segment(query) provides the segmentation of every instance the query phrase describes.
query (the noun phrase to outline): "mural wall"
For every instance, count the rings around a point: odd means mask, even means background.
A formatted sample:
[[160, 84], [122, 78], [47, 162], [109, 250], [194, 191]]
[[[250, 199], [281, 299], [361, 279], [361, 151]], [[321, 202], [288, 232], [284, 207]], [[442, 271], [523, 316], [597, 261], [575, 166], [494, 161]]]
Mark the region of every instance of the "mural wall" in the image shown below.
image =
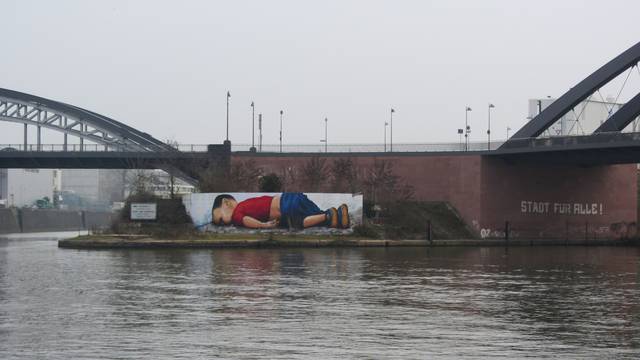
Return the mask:
[[[275, 229], [282, 231], [309, 229], [338, 229], [342, 231], [350, 231], [354, 226], [362, 224], [363, 208], [363, 194], [331, 193], [245, 193], [196, 193], [183, 196], [183, 202], [187, 212], [191, 218], [195, 227], [201, 230], [214, 232], [247, 231], [262, 229]], [[342, 217], [336, 220], [333, 224], [331, 216]], [[221, 199], [216, 203], [216, 197]]]

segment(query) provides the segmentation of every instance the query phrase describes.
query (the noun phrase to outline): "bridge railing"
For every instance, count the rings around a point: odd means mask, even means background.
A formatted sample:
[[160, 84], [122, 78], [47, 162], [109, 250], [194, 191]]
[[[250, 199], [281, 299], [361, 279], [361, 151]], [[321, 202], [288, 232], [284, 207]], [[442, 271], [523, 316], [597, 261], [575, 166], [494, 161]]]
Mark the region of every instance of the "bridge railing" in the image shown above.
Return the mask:
[[[322, 153], [327, 152], [331, 153], [360, 152], [391, 152], [391, 146], [382, 144], [328, 144], [325, 148], [325, 144], [283, 144], [281, 148], [279, 144], [264, 144], [260, 147], [256, 146], [256, 152], [273, 153]], [[393, 152], [459, 152], [468, 151], [472, 152], [494, 150], [502, 145], [505, 141], [494, 141], [489, 145], [485, 142], [470, 142], [467, 146], [463, 143], [405, 143], [393, 144]], [[73, 151], [96, 152], [108, 152], [125, 151], [123, 148], [94, 144], [66, 144], [41, 144], [28, 144], [26, 148], [21, 144], [0, 144], [0, 151], [31, 151], [54, 152]], [[207, 152], [209, 146], [205, 144], [179, 144], [173, 148], [183, 152]], [[236, 152], [247, 152], [251, 150], [251, 144], [232, 144], [231, 151]]]
[[557, 136], [530, 138], [511, 138], [504, 144], [504, 148], [509, 149], [534, 148], [565, 147], [573, 147], [581, 145], [616, 143], [632, 141], [640, 141], [640, 132], [602, 132], [593, 134], [583, 135]]
[[[393, 143], [393, 150], [390, 144], [330, 144], [326, 145], [322, 143], [312, 144], [271, 144], [255, 145], [257, 152], [270, 153], [323, 153], [392, 152], [458, 152], [476, 152], [500, 149], [527, 149], [558, 147], [573, 147], [580, 145], [599, 144], [640, 141], [640, 132], [630, 133], [608, 132], [585, 135], [559, 136], [502, 140], [493, 141], [489, 144], [485, 141], [476, 141], [467, 143], [461, 142], [421, 143]], [[83, 145], [77, 144], [45, 144], [27, 144], [26, 148], [23, 144], [0, 144], [0, 151], [37, 151], [52, 152], [73, 151], [96, 152], [110, 152], [125, 151], [126, 149], [116, 146], [108, 146], [92, 143]], [[209, 146], [205, 144], [180, 144], [173, 147], [178, 151], [196, 153], [207, 152]], [[251, 144], [232, 144], [231, 148], [232, 152], [246, 152], [251, 151]]]
[[112, 147], [106, 147], [105, 145], [93, 144], [67, 144], [66, 146], [63, 144], [26, 144], [26, 148], [24, 144], [0, 144], [0, 151], [41, 151], [45, 152], [76, 151], [96, 152], [115, 151], [121, 151], [123, 150]]
[[[31, 151], [54, 152], [62, 152], [66, 151], [71, 152], [81, 151], [86, 152], [121, 152], [127, 150], [121, 146], [108, 146], [100, 144], [91, 143], [91, 144], [66, 144], [27, 144], [25, 148], [25, 144], [0, 144], [0, 151]], [[178, 150], [185, 152], [206, 152], [208, 145], [198, 144], [187, 144], [174, 147]]]
[[[281, 148], [279, 144], [264, 144], [261, 146], [255, 145], [256, 152], [273, 153], [277, 153], [281, 152], [286, 153], [333, 153], [384, 152], [460, 152], [468, 151], [472, 152], [494, 150], [502, 145], [504, 141], [493, 141], [489, 144], [486, 142], [470, 142], [467, 146], [463, 143], [394, 143], [393, 148], [388, 144], [347, 144], [328, 144], [326, 147], [323, 143], [315, 144], [283, 144]], [[246, 152], [251, 150], [251, 144], [232, 144], [232, 151], [237, 152]]]

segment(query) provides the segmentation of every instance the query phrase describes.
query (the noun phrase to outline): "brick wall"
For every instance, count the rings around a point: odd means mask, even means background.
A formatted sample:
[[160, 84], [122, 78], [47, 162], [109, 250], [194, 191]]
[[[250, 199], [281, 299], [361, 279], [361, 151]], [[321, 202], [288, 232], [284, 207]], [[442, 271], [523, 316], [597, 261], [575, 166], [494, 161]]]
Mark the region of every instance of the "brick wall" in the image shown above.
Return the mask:
[[[592, 236], [608, 236], [605, 232], [612, 224], [635, 222], [637, 217], [637, 186], [636, 165], [615, 165], [591, 167], [508, 164], [501, 160], [477, 155], [451, 154], [377, 154], [327, 154], [327, 165], [338, 158], [349, 157], [361, 172], [361, 176], [367, 176], [366, 169], [372, 166], [376, 160], [387, 160], [393, 164], [393, 172], [414, 188], [416, 200], [447, 201], [458, 210], [461, 215], [480, 235], [499, 236], [507, 219], [511, 225], [521, 236], [546, 237], [566, 237], [567, 227], [573, 233], [583, 234], [586, 223]], [[287, 172], [296, 172], [315, 155], [295, 154], [264, 154], [234, 153], [231, 158], [232, 163], [252, 159], [265, 173], [273, 172], [282, 177]], [[289, 186], [288, 191], [308, 191], [299, 183]]]

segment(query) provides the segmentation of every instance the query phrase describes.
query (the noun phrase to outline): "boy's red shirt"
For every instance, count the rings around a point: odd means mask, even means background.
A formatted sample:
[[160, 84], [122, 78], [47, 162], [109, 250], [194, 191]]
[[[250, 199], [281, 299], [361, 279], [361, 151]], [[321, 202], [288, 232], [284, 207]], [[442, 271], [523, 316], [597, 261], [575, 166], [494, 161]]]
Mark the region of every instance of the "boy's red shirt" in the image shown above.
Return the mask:
[[242, 220], [245, 216], [249, 216], [259, 221], [263, 222], [269, 220], [271, 204], [273, 196], [261, 196], [259, 197], [252, 198], [239, 202], [236, 206], [232, 215], [232, 222], [234, 225], [241, 226], [243, 225]]

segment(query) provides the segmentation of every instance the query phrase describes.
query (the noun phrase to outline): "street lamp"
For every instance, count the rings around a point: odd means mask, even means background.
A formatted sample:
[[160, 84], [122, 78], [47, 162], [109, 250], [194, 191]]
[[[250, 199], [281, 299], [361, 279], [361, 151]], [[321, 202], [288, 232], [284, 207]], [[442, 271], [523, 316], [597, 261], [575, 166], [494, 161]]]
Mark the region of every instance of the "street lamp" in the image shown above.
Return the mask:
[[262, 114], [260, 113], [258, 117], [259, 125], [258, 124], [259, 130], [259, 151], [262, 152], [262, 137], [263, 139], [262, 132]]
[[388, 151], [387, 150], [386, 144], [387, 134], [387, 127], [389, 124], [390, 123], [386, 122], [384, 124], [384, 152]]
[[229, 91], [227, 92], [226, 105], [226, 140], [228, 143], [229, 139], [229, 100], [231, 96]]
[[322, 141], [325, 145], [325, 153], [329, 152], [328, 151], [328, 138], [327, 133], [328, 135], [327, 128], [328, 120], [329, 119], [325, 118], [325, 135], [324, 140], [320, 140], [321, 143]]
[[282, 153], [282, 133], [283, 115], [283, 110], [280, 110], [280, 131], [279, 135], [280, 149], [280, 153]]
[[255, 144], [255, 106], [253, 101], [251, 102], [252, 114], [252, 145], [250, 149], [250, 151], [254, 152], [256, 151]]
[[470, 127], [468, 124], [468, 113], [473, 110], [468, 106], [467, 106], [465, 110], [465, 135], [464, 133], [465, 139], [465, 151], [468, 151], [469, 149], [469, 141], [470, 131], [471, 133]]
[[487, 150], [491, 150], [490, 146], [491, 140], [490, 134], [491, 132], [491, 109], [496, 107], [493, 104], [489, 103], [488, 108], [488, 126], [487, 130], [488, 142], [488, 146]]
[[391, 108], [390, 113], [390, 152], [393, 152], [393, 115], [395, 111], [393, 108]]

